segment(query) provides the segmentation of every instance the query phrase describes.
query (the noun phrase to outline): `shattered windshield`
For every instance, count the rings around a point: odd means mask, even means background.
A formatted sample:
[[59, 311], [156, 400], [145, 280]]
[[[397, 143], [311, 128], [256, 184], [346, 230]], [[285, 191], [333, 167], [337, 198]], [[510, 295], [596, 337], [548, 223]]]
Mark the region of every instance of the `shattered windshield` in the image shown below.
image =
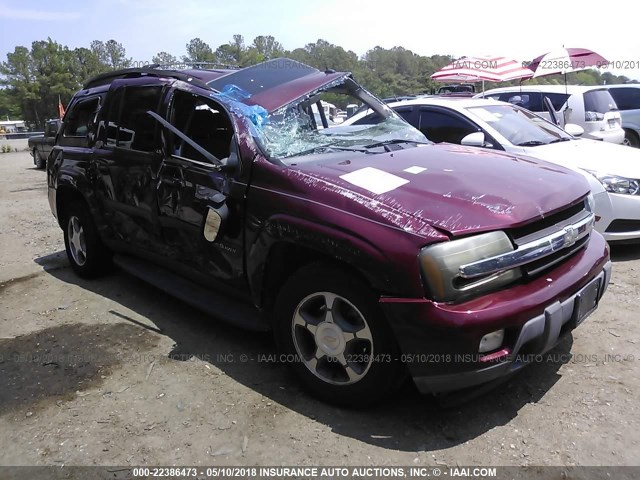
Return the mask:
[[289, 107], [283, 111], [271, 114], [260, 132], [260, 141], [267, 154], [272, 158], [282, 159], [317, 153], [324, 153], [348, 150], [360, 151], [387, 143], [400, 143], [404, 141], [411, 143], [428, 143], [426, 137], [392, 112], [379, 123], [367, 125], [357, 125], [341, 126], [332, 119], [327, 119], [328, 126], [324, 127], [320, 121], [320, 114], [315, 112], [308, 113], [301, 109], [294, 107]]
[[[324, 154], [348, 150], [365, 153], [380, 153], [391, 149], [410, 148], [421, 143], [430, 143], [422, 133], [407, 123], [392, 110], [356, 83], [350, 78], [343, 78], [270, 113], [258, 105], [249, 106], [245, 102], [251, 97], [251, 93], [236, 85], [225, 85], [219, 95], [233, 101], [232, 109], [250, 121], [252, 133], [266, 156], [272, 159], [282, 160], [296, 157], [296, 161], [300, 161], [300, 157], [320, 153]], [[377, 113], [376, 122], [369, 125], [341, 125], [348, 117], [346, 108], [355, 104], [369, 108]]]

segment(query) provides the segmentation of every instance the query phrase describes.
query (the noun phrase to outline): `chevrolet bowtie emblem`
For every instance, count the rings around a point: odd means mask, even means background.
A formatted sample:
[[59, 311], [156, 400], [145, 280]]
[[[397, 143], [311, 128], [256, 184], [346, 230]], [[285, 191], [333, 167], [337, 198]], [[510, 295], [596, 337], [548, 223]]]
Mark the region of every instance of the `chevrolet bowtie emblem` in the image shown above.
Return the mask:
[[574, 245], [578, 237], [578, 230], [572, 226], [569, 226], [564, 228], [564, 242], [565, 246], [570, 246]]

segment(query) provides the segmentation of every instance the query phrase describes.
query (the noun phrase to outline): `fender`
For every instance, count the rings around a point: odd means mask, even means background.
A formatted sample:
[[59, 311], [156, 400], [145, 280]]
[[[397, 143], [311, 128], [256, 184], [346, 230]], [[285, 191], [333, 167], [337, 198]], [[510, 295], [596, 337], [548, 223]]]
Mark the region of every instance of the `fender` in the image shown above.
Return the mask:
[[[385, 252], [371, 241], [351, 232], [332, 226], [323, 225], [290, 215], [280, 214], [271, 217], [263, 223], [254, 240], [247, 248], [246, 266], [248, 279], [255, 305], [263, 306], [265, 293], [274, 285], [268, 285], [269, 279], [265, 277], [272, 254], [277, 246], [284, 247], [283, 272], [292, 268], [291, 262], [295, 263], [294, 254], [302, 249], [310, 254], [305, 263], [317, 260], [331, 260], [351, 266], [359, 272], [377, 292], [388, 294], [412, 293], [418, 296], [423, 295], [417, 258], [414, 267], [415, 275], [408, 275], [406, 268], [393, 262]], [[406, 245], [396, 236], [399, 246]]]
[[626, 122], [624, 118], [622, 120], [622, 128], [634, 130], [637, 134], [640, 134], [640, 124], [634, 122], [630, 119], [629, 118]]

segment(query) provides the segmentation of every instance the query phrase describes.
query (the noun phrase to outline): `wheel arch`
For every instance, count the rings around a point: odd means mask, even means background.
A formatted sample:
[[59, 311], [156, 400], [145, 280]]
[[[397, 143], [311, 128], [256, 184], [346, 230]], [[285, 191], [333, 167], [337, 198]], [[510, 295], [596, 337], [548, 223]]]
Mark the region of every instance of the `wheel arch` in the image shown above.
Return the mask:
[[66, 213], [68, 206], [74, 203], [79, 202], [83, 203], [88, 209], [92, 217], [93, 222], [102, 241], [104, 241], [103, 234], [103, 229], [99, 227], [103, 225], [102, 218], [99, 214], [99, 208], [93, 203], [89, 197], [82, 193], [82, 190], [77, 183], [73, 182], [58, 183], [56, 188], [55, 199], [56, 216], [60, 227], [64, 229], [64, 224]]
[[640, 138], [639, 129], [634, 127], [628, 126], [623, 126], [623, 129], [625, 133], [625, 136], [633, 136], [637, 144], [640, 143]]
[[351, 232], [347, 232], [328, 226], [316, 224], [296, 217], [278, 216], [268, 222], [248, 249], [247, 262], [247, 273], [255, 303], [268, 311], [273, 307], [276, 295], [287, 279], [300, 268], [313, 263], [325, 263], [347, 270], [360, 278], [376, 292], [383, 294], [388, 293], [396, 293], [402, 286], [390, 260], [383, 251], [367, 240]]

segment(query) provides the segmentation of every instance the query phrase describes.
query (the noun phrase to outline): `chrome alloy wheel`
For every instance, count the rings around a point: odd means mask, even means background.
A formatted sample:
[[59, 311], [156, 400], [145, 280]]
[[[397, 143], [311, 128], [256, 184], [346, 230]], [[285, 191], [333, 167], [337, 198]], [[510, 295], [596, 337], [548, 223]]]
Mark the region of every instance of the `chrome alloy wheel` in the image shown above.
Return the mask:
[[83, 227], [78, 217], [74, 216], [71, 216], [68, 221], [67, 231], [68, 235], [68, 240], [70, 252], [73, 259], [78, 266], [82, 266], [86, 263], [87, 257], [87, 252]]
[[373, 361], [373, 340], [370, 328], [361, 312], [344, 297], [328, 292], [316, 292], [304, 298], [295, 309], [292, 321], [292, 338], [297, 353], [304, 365], [316, 376], [323, 381], [335, 385], [348, 385], [358, 382], [366, 375]]

